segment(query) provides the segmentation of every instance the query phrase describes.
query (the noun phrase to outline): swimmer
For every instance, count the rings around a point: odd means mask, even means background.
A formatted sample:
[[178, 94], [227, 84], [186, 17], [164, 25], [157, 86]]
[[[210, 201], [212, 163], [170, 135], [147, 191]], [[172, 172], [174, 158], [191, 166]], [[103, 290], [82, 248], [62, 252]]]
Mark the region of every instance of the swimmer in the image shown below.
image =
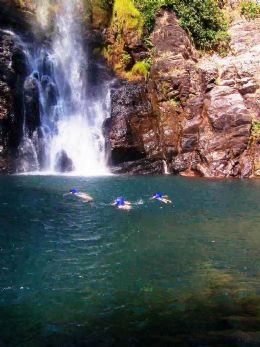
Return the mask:
[[171, 203], [172, 203], [172, 202], [167, 195], [163, 195], [159, 192], [156, 192], [150, 200], [155, 199], [162, 202], [166, 204]]
[[73, 189], [70, 189], [69, 193], [63, 195], [74, 195], [78, 197], [83, 201], [85, 202], [89, 202], [93, 201], [93, 198], [89, 195], [86, 193], [78, 191], [76, 188], [71, 188]]
[[123, 197], [119, 197], [110, 205], [115, 206], [116, 206], [120, 209], [129, 210], [132, 208], [131, 203], [132, 202], [126, 201], [125, 201]]

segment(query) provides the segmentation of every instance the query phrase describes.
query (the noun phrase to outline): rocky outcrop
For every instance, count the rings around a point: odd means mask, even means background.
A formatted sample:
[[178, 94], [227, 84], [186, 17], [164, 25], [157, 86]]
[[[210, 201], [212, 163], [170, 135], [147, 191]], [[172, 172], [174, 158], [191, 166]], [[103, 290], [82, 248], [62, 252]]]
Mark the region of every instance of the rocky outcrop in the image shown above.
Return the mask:
[[[199, 58], [185, 31], [181, 29], [173, 12], [162, 10], [157, 15], [155, 29], [150, 38], [154, 46], [154, 57], [149, 80], [137, 84], [129, 83], [114, 91], [112, 101], [112, 118], [110, 124], [108, 140], [111, 150], [111, 165], [121, 165], [126, 171], [135, 172], [134, 159], [139, 168], [137, 173], [142, 173], [142, 162], [156, 162], [158, 166], [149, 172], [163, 172], [163, 162], [167, 163], [168, 171], [182, 175], [212, 177], [257, 177], [260, 173], [258, 120], [260, 123], [259, 90], [260, 55], [259, 20], [249, 21], [239, 18], [235, 20], [230, 29], [231, 41], [231, 53], [223, 59], [217, 55]], [[143, 173], [147, 173], [147, 167], [144, 163]], [[118, 161], [117, 152], [123, 153]], [[253, 135], [252, 127], [255, 123], [255, 130]]]
[[[153, 162], [155, 158], [152, 153], [158, 154], [159, 148], [159, 137], [157, 131], [158, 127], [156, 117], [151, 116], [152, 110], [151, 103], [147, 97], [147, 90], [145, 84], [136, 82], [137, 83], [125, 83], [119, 88], [112, 93], [112, 117], [107, 129], [110, 152], [110, 162], [112, 166], [117, 166], [122, 163], [131, 162], [149, 157], [146, 161], [149, 162], [150, 158]], [[127, 164], [123, 166], [127, 169]]]
[[[216, 56], [201, 60], [200, 67], [203, 76], [209, 72], [208, 65], [217, 72], [215, 83], [216, 84], [210, 92], [206, 93], [206, 96], [210, 96], [211, 100], [209, 112], [209, 118], [214, 129], [220, 137], [223, 155], [223, 168], [218, 175], [227, 177], [231, 176], [240, 177], [254, 177], [258, 176], [257, 158], [259, 153], [258, 134], [253, 134], [252, 127], [254, 123], [258, 123], [260, 119], [259, 96], [260, 78], [259, 80], [260, 62], [259, 54], [260, 50], [259, 28], [260, 20], [249, 21], [239, 18], [233, 24], [230, 29], [231, 41], [230, 45], [232, 54], [224, 58]], [[204, 174], [205, 164], [202, 174], [206, 176], [214, 177], [219, 173], [214, 169], [215, 161], [213, 165], [209, 166], [210, 171]], [[220, 153], [213, 147], [210, 148], [214, 155]], [[221, 160], [218, 164], [217, 169], [221, 168]]]

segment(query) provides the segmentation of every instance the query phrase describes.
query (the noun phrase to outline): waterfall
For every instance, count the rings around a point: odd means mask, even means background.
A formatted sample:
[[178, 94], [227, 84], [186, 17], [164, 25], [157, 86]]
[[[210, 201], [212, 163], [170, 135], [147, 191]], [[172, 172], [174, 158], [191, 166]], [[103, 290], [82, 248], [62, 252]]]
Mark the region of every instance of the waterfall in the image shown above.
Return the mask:
[[166, 175], [170, 175], [170, 174], [166, 160], [163, 160], [163, 166], [164, 174]]
[[[103, 122], [110, 114], [110, 90], [108, 82], [103, 82], [102, 78], [98, 79], [99, 71], [103, 68], [96, 63], [94, 64], [89, 58], [88, 46], [82, 40], [81, 26], [78, 12], [82, 9], [80, 0], [69, 1], [65, 0], [58, 0], [58, 8], [54, 22], [55, 26], [51, 46], [37, 48], [30, 60], [31, 72], [24, 84], [25, 88], [25, 123], [23, 140], [20, 146], [20, 171], [37, 170], [44, 172], [71, 172], [81, 175], [102, 175], [108, 172], [105, 162], [105, 142], [102, 131]], [[30, 105], [31, 97], [31, 93], [38, 98], [34, 105]], [[29, 120], [33, 111], [39, 115], [34, 115], [34, 123]], [[31, 151], [32, 156], [23, 155], [23, 152]], [[33, 158], [34, 163], [28, 163], [28, 158]]]

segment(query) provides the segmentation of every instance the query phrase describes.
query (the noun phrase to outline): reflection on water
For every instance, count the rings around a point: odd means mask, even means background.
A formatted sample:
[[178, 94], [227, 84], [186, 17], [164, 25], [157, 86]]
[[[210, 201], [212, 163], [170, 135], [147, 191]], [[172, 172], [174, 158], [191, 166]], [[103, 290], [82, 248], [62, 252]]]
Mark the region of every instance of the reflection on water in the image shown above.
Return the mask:
[[[0, 346], [78, 346], [233, 346], [260, 346], [260, 301], [259, 290], [260, 252], [260, 220], [258, 208], [260, 181], [213, 181], [166, 177], [141, 178], [111, 177], [95, 178], [18, 176], [20, 177], [0, 177], [0, 279]], [[62, 197], [73, 185], [95, 197], [95, 203], [86, 204], [70, 196]], [[119, 194], [136, 203], [130, 212], [117, 210], [108, 204]], [[171, 206], [149, 201], [149, 197], [157, 190], [167, 193], [175, 202]]]

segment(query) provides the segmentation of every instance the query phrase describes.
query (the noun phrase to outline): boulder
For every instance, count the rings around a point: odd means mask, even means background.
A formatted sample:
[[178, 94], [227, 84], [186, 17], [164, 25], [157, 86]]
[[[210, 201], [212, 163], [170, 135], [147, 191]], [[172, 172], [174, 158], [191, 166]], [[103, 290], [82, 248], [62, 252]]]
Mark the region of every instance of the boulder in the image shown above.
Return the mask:
[[74, 170], [73, 161], [68, 157], [67, 153], [63, 150], [62, 150], [56, 155], [55, 164], [55, 171], [58, 172], [64, 173], [65, 172], [70, 172]]

